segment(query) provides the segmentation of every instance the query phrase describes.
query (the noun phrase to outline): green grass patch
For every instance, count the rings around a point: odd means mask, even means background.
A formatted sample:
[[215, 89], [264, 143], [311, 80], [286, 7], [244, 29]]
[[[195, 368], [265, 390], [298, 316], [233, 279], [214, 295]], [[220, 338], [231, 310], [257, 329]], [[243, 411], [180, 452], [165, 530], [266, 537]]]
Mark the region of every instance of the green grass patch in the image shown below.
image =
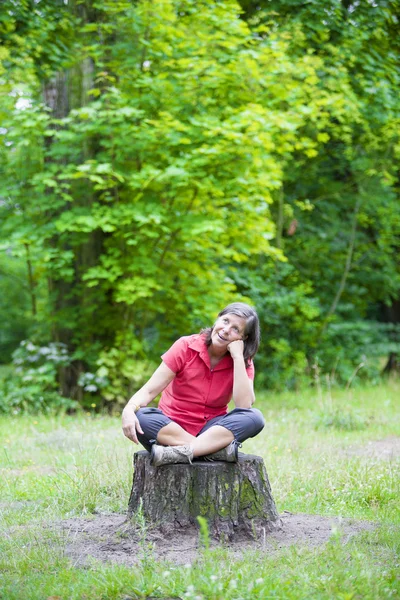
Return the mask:
[[5, 600], [41, 600], [55, 596], [64, 599], [100, 599], [145, 598], [149, 596], [225, 600], [241, 600], [267, 598], [294, 599], [300, 598], [381, 599], [398, 597], [400, 592], [400, 513], [399, 509], [400, 485], [399, 458], [394, 456], [384, 459], [363, 453], [369, 442], [400, 436], [400, 418], [398, 413], [399, 383], [392, 382], [380, 387], [350, 390], [311, 391], [287, 394], [258, 393], [257, 405], [266, 416], [266, 426], [261, 434], [243, 445], [242, 451], [258, 454], [264, 458], [278, 510], [371, 520], [380, 526], [354, 537], [346, 544], [341, 543], [340, 531], [324, 546], [316, 548], [295, 547], [278, 549], [273, 553], [248, 552], [233, 560], [226, 548], [210, 549], [206, 543], [198, 560], [186, 567], [156, 561], [144, 534], [139, 564], [133, 569], [112, 564], [106, 565], [93, 561], [89, 568], [77, 568], [65, 554], [65, 538], [47, 524], [61, 519], [101, 512], [125, 512], [132, 479], [132, 455], [136, 448], [122, 436], [119, 418], [97, 415], [38, 417], [24, 416], [0, 418], [0, 599]]

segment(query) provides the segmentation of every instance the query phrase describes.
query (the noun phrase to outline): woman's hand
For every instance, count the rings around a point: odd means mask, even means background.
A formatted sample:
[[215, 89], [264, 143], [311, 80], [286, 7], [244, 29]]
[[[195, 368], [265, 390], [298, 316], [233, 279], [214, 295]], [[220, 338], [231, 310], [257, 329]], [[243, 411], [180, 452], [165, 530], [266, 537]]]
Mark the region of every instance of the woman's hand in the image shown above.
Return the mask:
[[143, 434], [143, 432], [138, 419], [134, 411], [133, 407], [128, 404], [125, 408], [122, 413], [122, 427], [124, 435], [129, 439], [135, 443], [138, 444], [137, 432]]
[[145, 385], [140, 390], [134, 394], [125, 407], [122, 413], [122, 427], [124, 435], [136, 444], [138, 443], [137, 432], [143, 434], [139, 421], [134, 411], [134, 407], [146, 407], [158, 394], [162, 392], [165, 388], [175, 377], [175, 373], [162, 362]]
[[244, 347], [244, 343], [243, 340], [236, 340], [228, 344], [227, 348], [231, 355], [233, 360], [234, 359], [239, 358], [243, 358]]

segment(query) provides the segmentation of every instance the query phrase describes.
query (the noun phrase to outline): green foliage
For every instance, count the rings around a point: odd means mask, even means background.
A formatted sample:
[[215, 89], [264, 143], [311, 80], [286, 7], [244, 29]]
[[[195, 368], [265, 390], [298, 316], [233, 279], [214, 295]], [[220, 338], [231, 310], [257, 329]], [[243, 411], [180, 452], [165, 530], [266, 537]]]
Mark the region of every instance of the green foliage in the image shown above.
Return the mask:
[[[73, 358], [75, 376], [68, 393], [87, 406], [97, 393], [109, 404], [120, 403], [145, 380], [161, 354], [175, 338], [207, 326], [226, 303], [239, 298], [254, 303], [260, 312], [264, 342], [257, 364], [260, 385], [298, 387], [313, 379], [313, 365], [345, 384], [363, 362], [355, 377], [377, 379], [386, 352], [399, 352], [396, 332], [379, 329], [380, 310], [399, 300], [400, 274], [398, 262], [400, 223], [398, 208], [399, 108], [398, 38], [396, 28], [399, 1], [349, 4], [328, 0], [299, 4], [290, 0], [272, 0], [267, 6], [231, 0], [210, 4], [207, 0], [67, 3], [43, 0], [39, 3], [5, 1], [0, 23], [1, 48], [0, 55], [0, 211], [6, 272], [13, 259], [28, 264], [24, 298], [5, 334], [3, 361], [26, 331], [36, 330], [38, 339], [64, 342]], [[25, 306], [38, 303], [30, 317]]]
[[69, 409], [76, 408], [76, 403], [70, 399], [62, 397], [57, 382], [57, 372], [60, 367], [70, 364], [70, 359], [66, 347], [62, 344], [51, 343], [47, 346], [39, 347], [29, 341], [23, 341], [13, 355], [14, 371], [7, 376], [1, 383], [0, 412], [16, 414], [23, 412], [34, 413], [45, 413], [57, 411], [64, 411]]
[[289, 39], [288, 54], [298, 56], [306, 53], [320, 64], [315, 74], [316, 104], [321, 108], [316, 118], [310, 117], [297, 133], [313, 140], [306, 159], [296, 150], [288, 157], [281, 193], [275, 196], [272, 207], [277, 229], [276, 243], [288, 259], [288, 265], [258, 264], [237, 274], [238, 289], [250, 296], [261, 309], [265, 342], [258, 362], [266, 385], [297, 387], [313, 376], [313, 365], [318, 364], [322, 374], [333, 376], [341, 383], [347, 383], [357, 369], [356, 380], [363, 377], [376, 381], [388, 352], [399, 352], [399, 329], [381, 324], [384, 305], [391, 305], [399, 298], [400, 276], [398, 259], [400, 231], [398, 205], [399, 180], [396, 167], [399, 148], [398, 125], [400, 116], [398, 98], [400, 78], [393, 61], [398, 61], [399, 45], [393, 36], [397, 20], [398, 3], [364, 3], [353, 6], [332, 2], [298, 4], [285, 0], [268, 2], [268, 10], [258, 10], [255, 3], [243, 2], [247, 17], [254, 31], [263, 31], [265, 37], [275, 35]]
[[197, 521], [199, 526], [199, 530], [200, 542], [204, 552], [207, 553], [210, 548], [210, 536], [208, 523], [207, 519], [199, 515], [197, 517]]
[[[158, 364], [147, 359], [132, 360], [132, 356], [134, 356], [137, 351], [138, 342], [132, 336], [128, 339], [125, 335], [123, 340], [116, 339], [117, 347], [102, 350], [97, 361], [97, 366], [96, 375], [91, 375], [98, 381], [102, 396], [107, 404], [120, 406], [125, 405], [127, 396], [130, 396], [146, 382], [152, 374]], [[95, 392], [98, 390], [85, 388], [85, 390]], [[89, 386], [93, 386], [92, 380]]]
[[11, 360], [12, 353], [21, 340], [27, 338], [29, 327], [32, 322], [29, 292], [26, 285], [26, 276], [24, 263], [20, 260], [8, 257], [4, 254], [0, 254], [0, 320], [1, 324], [0, 335], [0, 363], [9, 363]]
[[340, 322], [336, 319], [327, 330], [320, 345], [321, 351], [317, 356], [319, 369], [323, 372], [329, 372], [332, 384], [351, 384], [354, 378], [359, 382], [366, 380], [376, 384], [379, 380], [383, 365], [382, 360], [392, 352], [396, 354], [400, 352], [400, 326], [395, 324], [386, 324], [368, 320]]

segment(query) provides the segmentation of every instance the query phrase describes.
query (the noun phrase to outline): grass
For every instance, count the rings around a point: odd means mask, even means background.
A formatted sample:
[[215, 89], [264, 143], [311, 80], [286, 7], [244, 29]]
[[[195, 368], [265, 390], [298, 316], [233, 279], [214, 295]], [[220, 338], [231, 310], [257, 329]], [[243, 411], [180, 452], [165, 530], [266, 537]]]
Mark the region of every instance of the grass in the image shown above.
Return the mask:
[[312, 391], [280, 394], [260, 393], [256, 402], [268, 421], [261, 435], [244, 443], [243, 451], [260, 455], [264, 458], [278, 510], [341, 516], [375, 521], [379, 527], [354, 537], [346, 545], [340, 542], [340, 532], [333, 534], [328, 544], [318, 548], [290, 547], [272, 553], [250, 552], [233, 561], [225, 548], [209, 549], [206, 545], [198, 561], [186, 566], [178, 566], [156, 561], [144, 539], [140, 564], [133, 569], [93, 562], [90, 568], [78, 569], [65, 557], [63, 537], [44, 525], [56, 520], [100, 512], [122, 512], [126, 510], [132, 478], [132, 444], [122, 436], [118, 418], [83, 414], [74, 416], [34, 417], [0, 417], [0, 530], [0, 599], [5, 600], [43, 600], [49, 598], [79, 600], [167, 597], [219, 600], [334, 598], [345, 600], [398, 598], [400, 594], [400, 502], [399, 460], [368, 459], [350, 452], [349, 448], [361, 447], [370, 441], [400, 435], [399, 407], [400, 383], [392, 382], [384, 386], [350, 390]]

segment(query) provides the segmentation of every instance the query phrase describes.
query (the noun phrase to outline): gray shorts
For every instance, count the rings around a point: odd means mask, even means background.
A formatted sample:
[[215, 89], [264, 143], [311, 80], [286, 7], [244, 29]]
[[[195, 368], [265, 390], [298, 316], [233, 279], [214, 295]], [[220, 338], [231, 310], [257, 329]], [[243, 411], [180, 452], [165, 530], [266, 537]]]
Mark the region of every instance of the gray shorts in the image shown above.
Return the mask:
[[[247, 409], [243, 408], [236, 408], [226, 414], [216, 417], [208, 421], [197, 435], [202, 434], [214, 425], [218, 425], [224, 427], [233, 433], [235, 441], [240, 443], [257, 435], [263, 428], [265, 424], [264, 418], [260, 410], [251, 408]], [[144, 434], [138, 434], [138, 438], [141, 444], [150, 452], [152, 444], [156, 441], [159, 430], [173, 421], [158, 408], [146, 407], [139, 410], [136, 414]]]

